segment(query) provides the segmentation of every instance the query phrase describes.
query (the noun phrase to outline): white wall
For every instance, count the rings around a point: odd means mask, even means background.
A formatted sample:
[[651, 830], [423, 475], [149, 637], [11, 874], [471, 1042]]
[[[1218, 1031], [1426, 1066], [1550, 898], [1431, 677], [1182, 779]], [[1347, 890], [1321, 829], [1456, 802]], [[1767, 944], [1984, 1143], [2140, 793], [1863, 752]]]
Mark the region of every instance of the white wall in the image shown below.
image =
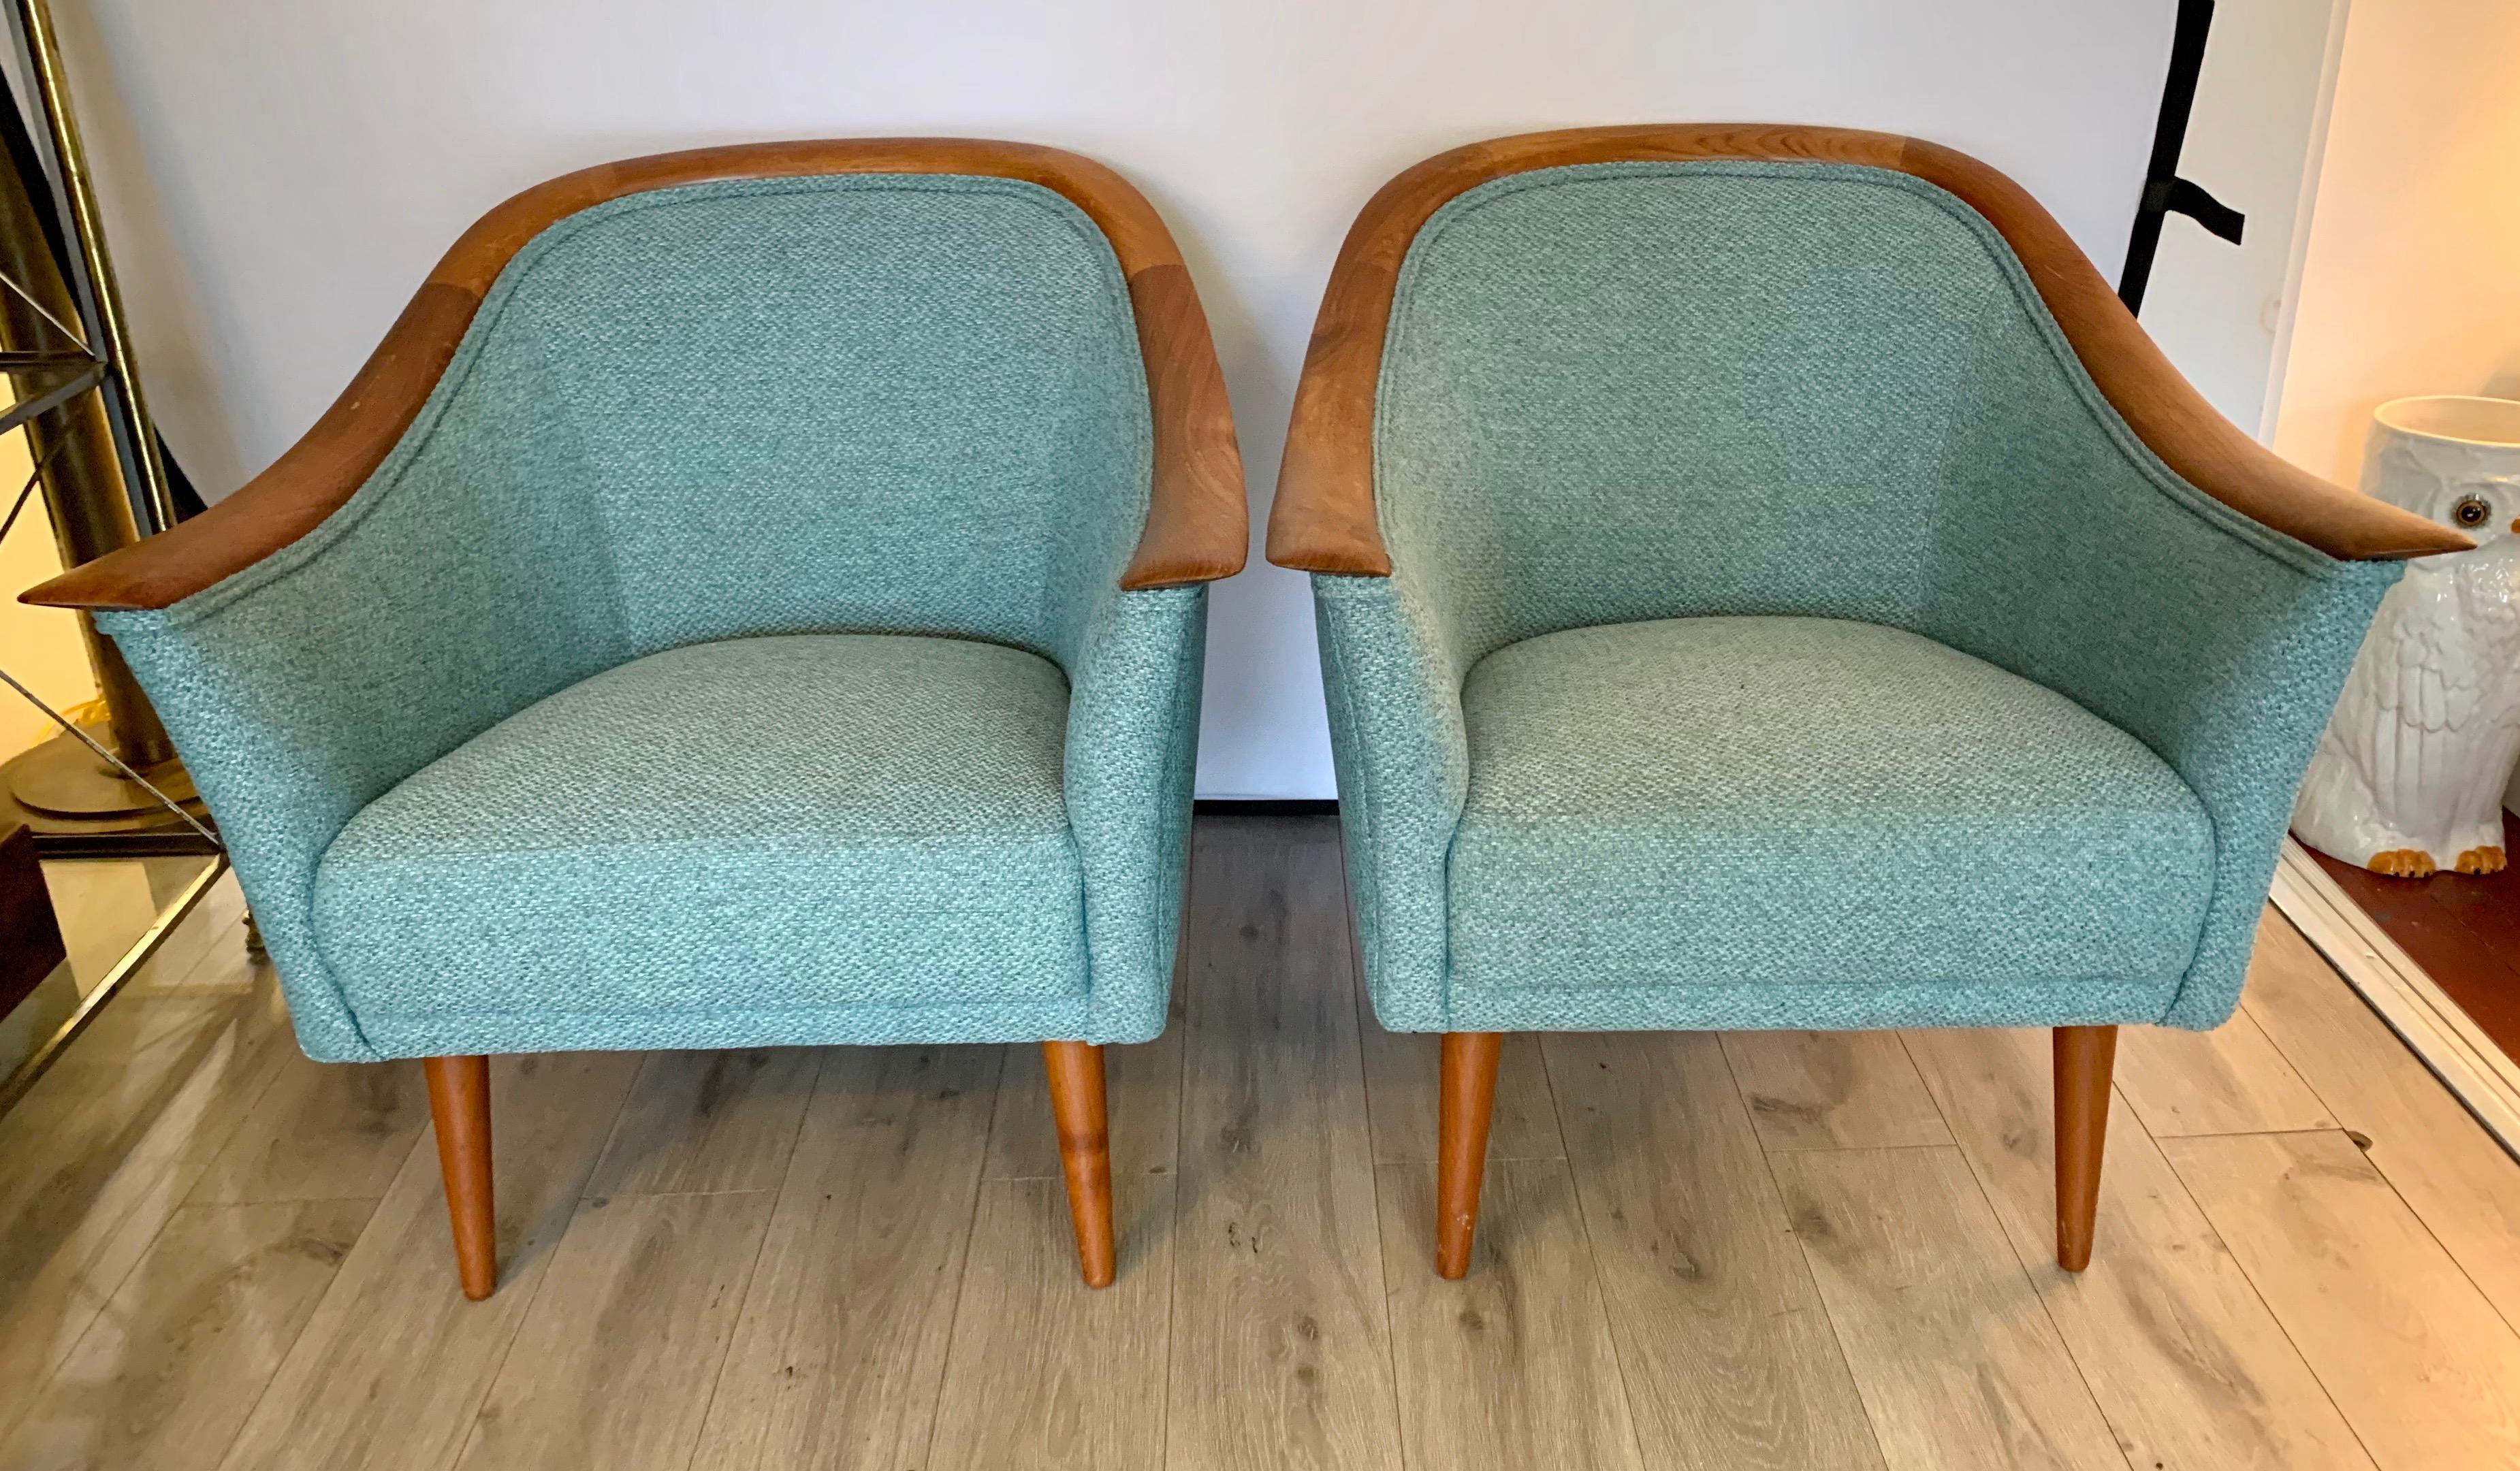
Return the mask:
[[2346, 0], [2220, 0], [2212, 26], [2179, 171], [2247, 216], [2241, 245], [2225, 243], [2182, 214], [2167, 217], [2141, 312], [2142, 323], [2177, 366], [2220, 411], [2252, 433], [2271, 436], [2279, 336], [2291, 314], [2286, 288], [2295, 284], [2333, 79], [2346, 18]]
[[2358, 0], [2348, 18], [2273, 438], [2278, 453], [2342, 483], [2356, 484], [2372, 409], [2390, 398], [2420, 393], [2484, 393], [2520, 398], [2520, 7], [2509, 0]]
[[[1924, 135], [1993, 160], [2039, 196], [2113, 278], [2124, 249], [2166, 64], [2174, 0], [2091, 6], [2076, 0], [1082, 0], [1053, 5], [764, 0], [710, 6], [661, 0], [53, 0], [69, 47], [156, 409], [184, 465], [215, 495], [268, 462], [329, 403], [436, 255], [471, 219], [511, 192], [564, 169], [644, 152], [751, 138], [925, 132], [1018, 137], [1083, 150], [1116, 166], [1148, 193], [1184, 243], [1219, 338], [1253, 485], [1255, 553], [1303, 344], [1332, 253], [1354, 211], [1380, 181], [1420, 156], [1482, 136], [1551, 126], [1660, 119], [1762, 119], [1862, 125]], [[1258, 565], [1216, 595], [1199, 788], [1213, 796], [1325, 796], [1332, 793], [1306, 588], [1300, 577]]]
[[[2277, 452], [2341, 483], [2358, 484], [2372, 410], [2391, 398], [2423, 393], [2482, 393], [2520, 399], [2520, 8], [2504, 0], [2358, 0], [2347, 19], [2273, 427]], [[2520, 774], [2514, 775], [2504, 805], [2520, 812]]]

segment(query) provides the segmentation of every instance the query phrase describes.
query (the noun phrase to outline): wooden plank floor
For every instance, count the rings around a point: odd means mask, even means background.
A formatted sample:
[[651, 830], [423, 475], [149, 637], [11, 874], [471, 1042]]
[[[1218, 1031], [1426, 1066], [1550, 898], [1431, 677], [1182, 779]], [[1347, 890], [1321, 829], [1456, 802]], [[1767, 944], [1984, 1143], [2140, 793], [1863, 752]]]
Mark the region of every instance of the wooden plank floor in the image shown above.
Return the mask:
[[2126, 1034], [2093, 1269], [2071, 1277], [2050, 1263], [2048, 1049], [2040, 1032], [1553, 1036], [1508, 1048], [1474, 1270], [1459, 1284], [1432, 1276], [1433, 1047], [1381, 1032], [1360, 997], [1334, 823], [1239, 818], [1199, 823], [1182, 980], [1165, 1039], [1113, 1053], [1110, 1084], [1121, 1280], [1099, 1295], [1076, 1282], [1037, 1051], [1025, 1046], [503, 1058], [494, 1069], [503, 1285], [485, 1305], [459, 1298], [416, 1064], [321, 1068], [297, 1055], [225, 901], [0, 1126], [0, 1471], [314, 1468], [880, 1468], [2057, 1467], [2140, 1471], [2520, 1467], [2520, 1173], [2284, 921], [2269, 914], [2241, 1017], [2214, 1036]]

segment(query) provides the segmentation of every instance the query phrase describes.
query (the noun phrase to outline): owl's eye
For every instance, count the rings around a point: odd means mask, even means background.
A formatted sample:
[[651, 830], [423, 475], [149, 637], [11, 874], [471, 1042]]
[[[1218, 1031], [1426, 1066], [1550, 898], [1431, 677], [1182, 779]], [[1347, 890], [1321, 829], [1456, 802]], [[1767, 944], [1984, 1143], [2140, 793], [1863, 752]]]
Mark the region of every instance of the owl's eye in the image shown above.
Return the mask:
[[2461, 526], [2472, 527], [2484, 524], [2492, 516], [2492, 506], [2480, 497], [2468, 496], [2458, 501], [2452, 509], [2452, 518]]

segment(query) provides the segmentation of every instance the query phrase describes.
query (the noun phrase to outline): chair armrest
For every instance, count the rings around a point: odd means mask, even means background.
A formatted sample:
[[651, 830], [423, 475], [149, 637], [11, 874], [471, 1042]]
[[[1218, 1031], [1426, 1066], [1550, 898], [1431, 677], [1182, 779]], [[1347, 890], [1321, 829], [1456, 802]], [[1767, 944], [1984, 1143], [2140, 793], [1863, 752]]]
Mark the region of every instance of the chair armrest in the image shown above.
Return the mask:
[[2019, 185], [1974, 157], [1920, 140], [1860, 130], [1755, 124], [1697, 124], [1576, 129], [1515, 136], [1467, 146], [1426, 160], [1397, 176], [1369, 201], [1351, 229], [1332, 268], [1297, 391], [1268, 533], [1269, 560], [1316, 573], [1384, 576], [1392, 569], [1375, 518], [1372, 429], [1382, 353], [1399, 275], [1418, 231], [1449, 200], [1487, 181], [1534, 169], [1616, 161], [1748, 158], [1862, 165], [1911, 174], [1954, 195], [1988, 219], [2018, 257], [2050, 314], [2111, 407], [2163, 463], [2203, 493], [2269, 528], [2342, 559], [2387, 559], [2467, 549], [2472, 543], [2450, 528], [2322, 480], [2283, 461], [2224, 419], [2181, 377], [2055, 220]]
[[1231, 408], [1203, 312], [1186, 268], [1177, 258], [1136, 270], [1127, 280], [1147, 375], [1153, 441], [1151, 497], [1141, 538], [1119, 585], [1132, 591], [1188, 585], [1229, 577], [1242, 569], [1248, 551], [1248, 510]]
[[2044, 440], [2019, 433], [2019, 419], [1998, 418], [1982, 430], [2002, 442], [1967, 457], [1984, 468], [1943, 505], [1933, 590], [1919, 631], [2062, 693], [2140, 740], [2174, 770], [2202, 804], [2214, 831], [2213, 889], [2187, 972], [2160, 1021], [2192, 1029], [2217, 1026], [2236, 1004], [2262, 908], [2300, 780], [2380, 601], [2405, 568], [2399, 559], [2339, 559], [2254, 521], [2166, 471], [2104, 419], [2065, 416]]
[[[322, 1061], [373, 1058], [333, 978], [312, 925], [313, 881], [324, 852], [353, 815], [391, 786], [513, 712], [621, 658], [625, 644], [606, 553], [560, 509], [467, 482], [463, 468], [396, 453], [345, 510], [295, 542], [168, 607], [108, 609], [97, 614], [148, 692], [213, 816], [275, 958], [302, 1047]], [[408, 447], [425, 444], [442, 398], [417, 421]]]
[[1448, 857], [1467, 794], [1470, 762], [1461, 693], [1465, 671], [1439, 610], [1423, 598], [1409, 575], [1376, 578], [1317, 573], [1312, 580], [1347, 867], [1363, 973], [1383, 1024], [1403, 1030], [1439, 1030], [1447, 1023]]
[[69, 570], [21, 595], [24, 602], [97, 610], [163, 608], [201, 592], [295, 543], [349, 500], [408, 430], [451, 361], [479, 304], [479, 294], [433, 279], [416, 294], [343, 392], [303, 436], [263, 473], [194, 517], [146, 540]]
[[1191, 585], [1114, 593], [1099, 609], [1072, 665], [1063, 780], [1069, 822], [1083, 870], [1091, 988], [1088, 1040], [1099, 1043], [1148, 1041], [1162, 1031], [1169, 1002], [1186, 870], [1205, 639], [1206, 588]]
[[2249, 519], [2341, 560], [2388, 560], [2473, 548], [2468, 537], [2411, 513], [2329, 482], [2283, 460], [2224, 417], [2180, 374], [2063, 228], [2026, 190], [1994, 168], [1956, 151], [1919, 140], [1901, 139], [1896, 167], [1955, 194], [1990, 221], [2019, 258], [2046, 306], [2101, 394], [2146, 447], [2184, 481]]

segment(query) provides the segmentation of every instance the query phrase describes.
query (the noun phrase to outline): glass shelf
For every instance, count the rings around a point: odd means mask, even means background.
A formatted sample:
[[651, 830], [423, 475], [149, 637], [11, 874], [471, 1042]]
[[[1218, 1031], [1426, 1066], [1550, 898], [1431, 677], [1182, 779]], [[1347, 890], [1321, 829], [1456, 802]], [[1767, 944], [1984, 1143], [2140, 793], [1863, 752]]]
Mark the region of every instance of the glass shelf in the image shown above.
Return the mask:
[[[5, 1112], [70, 1046], [120, 989], [146, 972], [163, 983], [177, 982], [204, 957], [188, 948], [170, 950], [166, 944], [205, 898], [220, 906], [220, 917], [232, 921], [244, 912], [233, 882], [218, 883], [228, 870], [223, 857], [46, 861], [41, 865], [68, 956], [0, 1021], [0, 1112]], [[195, 926], [191, 937], [195, 944], [212, 934]]]

